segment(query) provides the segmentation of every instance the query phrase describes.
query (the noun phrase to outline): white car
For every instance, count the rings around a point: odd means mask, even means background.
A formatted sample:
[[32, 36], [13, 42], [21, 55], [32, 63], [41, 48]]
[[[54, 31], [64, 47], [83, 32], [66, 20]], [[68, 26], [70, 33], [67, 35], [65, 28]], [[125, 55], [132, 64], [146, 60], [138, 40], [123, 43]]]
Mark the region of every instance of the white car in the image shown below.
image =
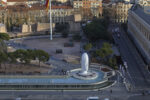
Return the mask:
[[20, 96], [19, 98], [16, 98], [16, 100], [21, 100]]
[[99, 100], [99, 97], [95, 96], [96, 97], [88, 97], [87, 100]]
[[109, 100], [109, 98], [105, 98], [104, 100]]

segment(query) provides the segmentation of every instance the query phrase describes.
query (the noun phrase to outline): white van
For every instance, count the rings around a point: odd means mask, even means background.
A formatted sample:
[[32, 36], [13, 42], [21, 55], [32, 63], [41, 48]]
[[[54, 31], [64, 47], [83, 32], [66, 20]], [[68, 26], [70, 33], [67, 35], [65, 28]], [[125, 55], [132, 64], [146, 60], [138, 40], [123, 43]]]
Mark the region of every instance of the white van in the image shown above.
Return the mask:
[[97, 96], [93, 97], [88, 97], [87, 100], [99, 100], [99, 97], [95, 97]]

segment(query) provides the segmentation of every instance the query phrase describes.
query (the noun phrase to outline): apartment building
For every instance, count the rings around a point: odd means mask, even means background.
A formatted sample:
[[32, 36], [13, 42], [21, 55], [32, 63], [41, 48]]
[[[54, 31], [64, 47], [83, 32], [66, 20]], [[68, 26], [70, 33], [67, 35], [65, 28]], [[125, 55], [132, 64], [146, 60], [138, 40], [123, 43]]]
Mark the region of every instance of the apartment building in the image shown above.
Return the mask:
[[81, 13], [82, 17], [82, 20], [88, 20], [93, 18], [94, 17], [101, 17], [102, 15], [102, 0], [74, 0], [73, 3], [73, 7], [75, 11], [76, 13], [76, 11]]
[[128, 10], [131, 8], [132, 4], [124, 2], [120, 2], [116, 3], [113, 3], [112, 6], [112, 10], [115, 11], [111, 13], [115, 13], [115, 19], [113, 19], [115, 22], [120, 23], [126, 23], [128, 19]]
[[135, 0], [136, 5], [137, 4], [140, 4], [142, 6], [150, 6], [150, 0]]

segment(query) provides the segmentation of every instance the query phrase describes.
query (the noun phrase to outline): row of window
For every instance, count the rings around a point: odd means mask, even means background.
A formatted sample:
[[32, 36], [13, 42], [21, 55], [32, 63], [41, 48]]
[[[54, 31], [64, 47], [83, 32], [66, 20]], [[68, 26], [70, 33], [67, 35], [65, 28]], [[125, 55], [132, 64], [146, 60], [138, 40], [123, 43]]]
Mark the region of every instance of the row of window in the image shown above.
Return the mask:
[[150, 35], [149, 31], [145, 28], [145, 26], [140, 23], [139, 20], [138, 21], [135, 17], [131, 16], [129, 17], [131, 17], [133, 22], [135, 25], [144, 36], [150, 41]]
[[94, 3], [84, 2], [82, 3], [74, 3], [74, 5], [81, 5], [85, 4], [92, 5], [100, 5], [100, 3]]
[[[137, 30], [139, 30], [137, 28], [133, 27], [132, 23], [129, 23], [129, 27], [128, 25], [129, 30], [133, 33], [133, 37], [135, 37], [138, 41], [140, 44], [139, 45], [143, 47], [146, 52], [150, 54], [150, 46], [146, 43], [145, 39], [144, 41], [143, 39], [139, 34]], [[136, 26], [135, 23], [134, 26]]]

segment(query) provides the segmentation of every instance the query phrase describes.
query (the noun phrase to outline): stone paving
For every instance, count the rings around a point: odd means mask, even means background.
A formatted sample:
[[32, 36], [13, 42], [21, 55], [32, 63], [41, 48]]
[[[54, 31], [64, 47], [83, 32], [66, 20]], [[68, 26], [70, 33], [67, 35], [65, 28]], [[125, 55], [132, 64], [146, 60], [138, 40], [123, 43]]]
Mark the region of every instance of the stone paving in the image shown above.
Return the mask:
[[61, 73], [63, 69], [64, 70], [67, 71], [73, 69], [80, 68], [80, 64], [73, 64], [62, 61], [56, 58], [55, 59], [53, 58], [52, 60], [52, 58], [48, 61], [49, 63], [50, 64], [55, 67], [51, 70], [50, 74], [55, 75], [59, 75], [63, 74]]
[[[54, 38], [53, 40], [49, 40], [49, 38], [41, 38], [39, 39], [31, 39], [27, 40], [27, 39], [19, 41], [20, 42], [24, 45], [32, 49], [41, 49], [47, 52], [52, 56], [57, 57], [57, 58], [62, 59], [66, 56], [70, 56], [79, 57], [80, 55], [80, 42], [74, 42], [73, 41], [74, 45], [73, 47], [64, 47], [64, 43], [70, 43], [68, 42], [72, 39], [70, 38]], [[56, 54], [56, 49], [62, 49], [63, 53], [61, 54]]]

